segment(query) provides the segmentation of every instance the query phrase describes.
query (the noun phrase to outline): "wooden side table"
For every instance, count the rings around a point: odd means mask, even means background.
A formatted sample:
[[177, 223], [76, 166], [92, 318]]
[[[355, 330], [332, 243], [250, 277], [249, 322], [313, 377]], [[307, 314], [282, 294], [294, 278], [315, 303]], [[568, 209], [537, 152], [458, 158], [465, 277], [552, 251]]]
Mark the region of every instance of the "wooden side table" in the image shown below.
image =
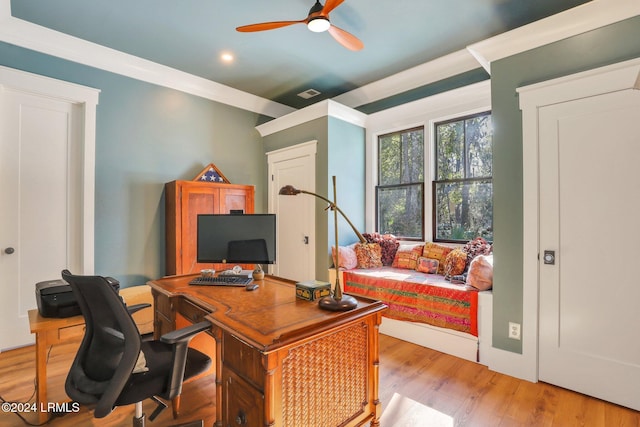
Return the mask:
[[[84, 334], [84, 319], [82, 315], [65, 318], [49, 318], [41, 316], [36, 308], [28, 312], [30, 328], [31, 333], [35, 334], [36, 342], [35, 346], [36, 356], [36, 402], [38, 409], [45, 408], [48, 403], [47, 396], [47, 353], [50, 346], [62, 343], [67, 343], [81, 340]], [[149, 303], [153, 305], [153, 299], [149, 285], [132, 287], [124, 288], [119, 292], [127, 305], [132, 305], [140, 303]], [[133, 316], [141, 334], [153, 333], [153, 307], [136, 312]], [[39, 412], [39, 422], [45, 422], [48, 416], [47, 412]]]
[[[81, 339], [84, 333], [84, 319], [81, 315], [62, 319], [42, 317], [36, 308], [28, 312], [31, 333], [35, 334], [36, 338], [35, 350], [36, 352], [36, 402], [39, 409], [47, 406], [47, 352], [49, 347], [53, 345]], [[40, 423], [46, 421], [48, 416], [47, 412], [39, 412], [39, 419]]]

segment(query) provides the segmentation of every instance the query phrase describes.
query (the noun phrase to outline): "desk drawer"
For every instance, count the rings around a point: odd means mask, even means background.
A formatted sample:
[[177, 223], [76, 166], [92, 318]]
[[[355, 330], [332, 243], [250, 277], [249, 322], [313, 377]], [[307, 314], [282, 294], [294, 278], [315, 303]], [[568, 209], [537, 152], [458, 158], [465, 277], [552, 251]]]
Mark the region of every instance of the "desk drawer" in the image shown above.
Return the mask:
[[265, 373], [262, 368], [262, 354], [256, 349], [248, 345], [229, 333], [225, 332], [223, 338], [224, 342], [222, 360], [223, 358], [223, 365], [232, 369], [241, 376], [252, 383], [260, 390], [264, 390], [264, 383]]
[[223, 424], [229, 426], [234, 425], [251, 427], [252, 426], [264, 426], [264, 394], [254, 388], [240, 377], [230, 370], [222, 368], [224, 402], [222, 418]]
[[203, 321], [205, 316], [210, 313], [198, 306], [184, 299], [179, 300], [178, 312], [188, 320], [193, 323], [197, 323]]
[[85, 324], [77, 325], [62, 328], [58, 329], [58, 339], [63, 342], [67, 340], [81, 339], [84, 335], [85, 329]]

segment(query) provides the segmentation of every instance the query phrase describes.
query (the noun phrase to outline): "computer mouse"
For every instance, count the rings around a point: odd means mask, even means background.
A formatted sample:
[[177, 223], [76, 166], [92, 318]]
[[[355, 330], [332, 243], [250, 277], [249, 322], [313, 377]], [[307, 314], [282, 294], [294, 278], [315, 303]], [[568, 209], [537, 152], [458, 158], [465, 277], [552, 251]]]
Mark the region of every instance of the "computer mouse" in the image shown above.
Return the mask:
[[252, 291], [258, 288], [259, 286], [259, 285], [255, 283], [251, 283], [246, 285], [246, 290], [248, 291]]

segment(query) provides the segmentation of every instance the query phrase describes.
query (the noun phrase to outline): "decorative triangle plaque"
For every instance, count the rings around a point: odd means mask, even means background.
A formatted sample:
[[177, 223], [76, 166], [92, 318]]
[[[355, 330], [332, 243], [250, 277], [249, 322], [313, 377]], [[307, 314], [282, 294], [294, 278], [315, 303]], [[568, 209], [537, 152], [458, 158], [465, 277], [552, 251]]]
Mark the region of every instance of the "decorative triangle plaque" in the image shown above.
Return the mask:
[[231, 183], [214, 164], [211, 163], [203, 169], [193, 180], [194, 181], [206, 182], [219, 183]]

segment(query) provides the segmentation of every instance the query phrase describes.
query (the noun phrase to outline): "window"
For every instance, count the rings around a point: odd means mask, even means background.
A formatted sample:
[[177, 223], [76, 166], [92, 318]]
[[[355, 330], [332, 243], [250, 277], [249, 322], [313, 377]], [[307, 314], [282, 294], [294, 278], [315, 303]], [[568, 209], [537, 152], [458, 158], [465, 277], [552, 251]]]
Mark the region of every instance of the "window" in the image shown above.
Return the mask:
[[433, 241], [465, 242], [479, 236], [491, 241], [493, 240], [492, 153], [492, 125], [490, 111], [476, 115], [438, 123], [434, 125], [435, 157], [434, 180], [432, 184], [433, 210]]
[[383, 234], [389, 233], [407, 240], [424, 240], [424, 129], [421, 127], [378, 136], [378, 184], [376, 188], [377, 230]]

